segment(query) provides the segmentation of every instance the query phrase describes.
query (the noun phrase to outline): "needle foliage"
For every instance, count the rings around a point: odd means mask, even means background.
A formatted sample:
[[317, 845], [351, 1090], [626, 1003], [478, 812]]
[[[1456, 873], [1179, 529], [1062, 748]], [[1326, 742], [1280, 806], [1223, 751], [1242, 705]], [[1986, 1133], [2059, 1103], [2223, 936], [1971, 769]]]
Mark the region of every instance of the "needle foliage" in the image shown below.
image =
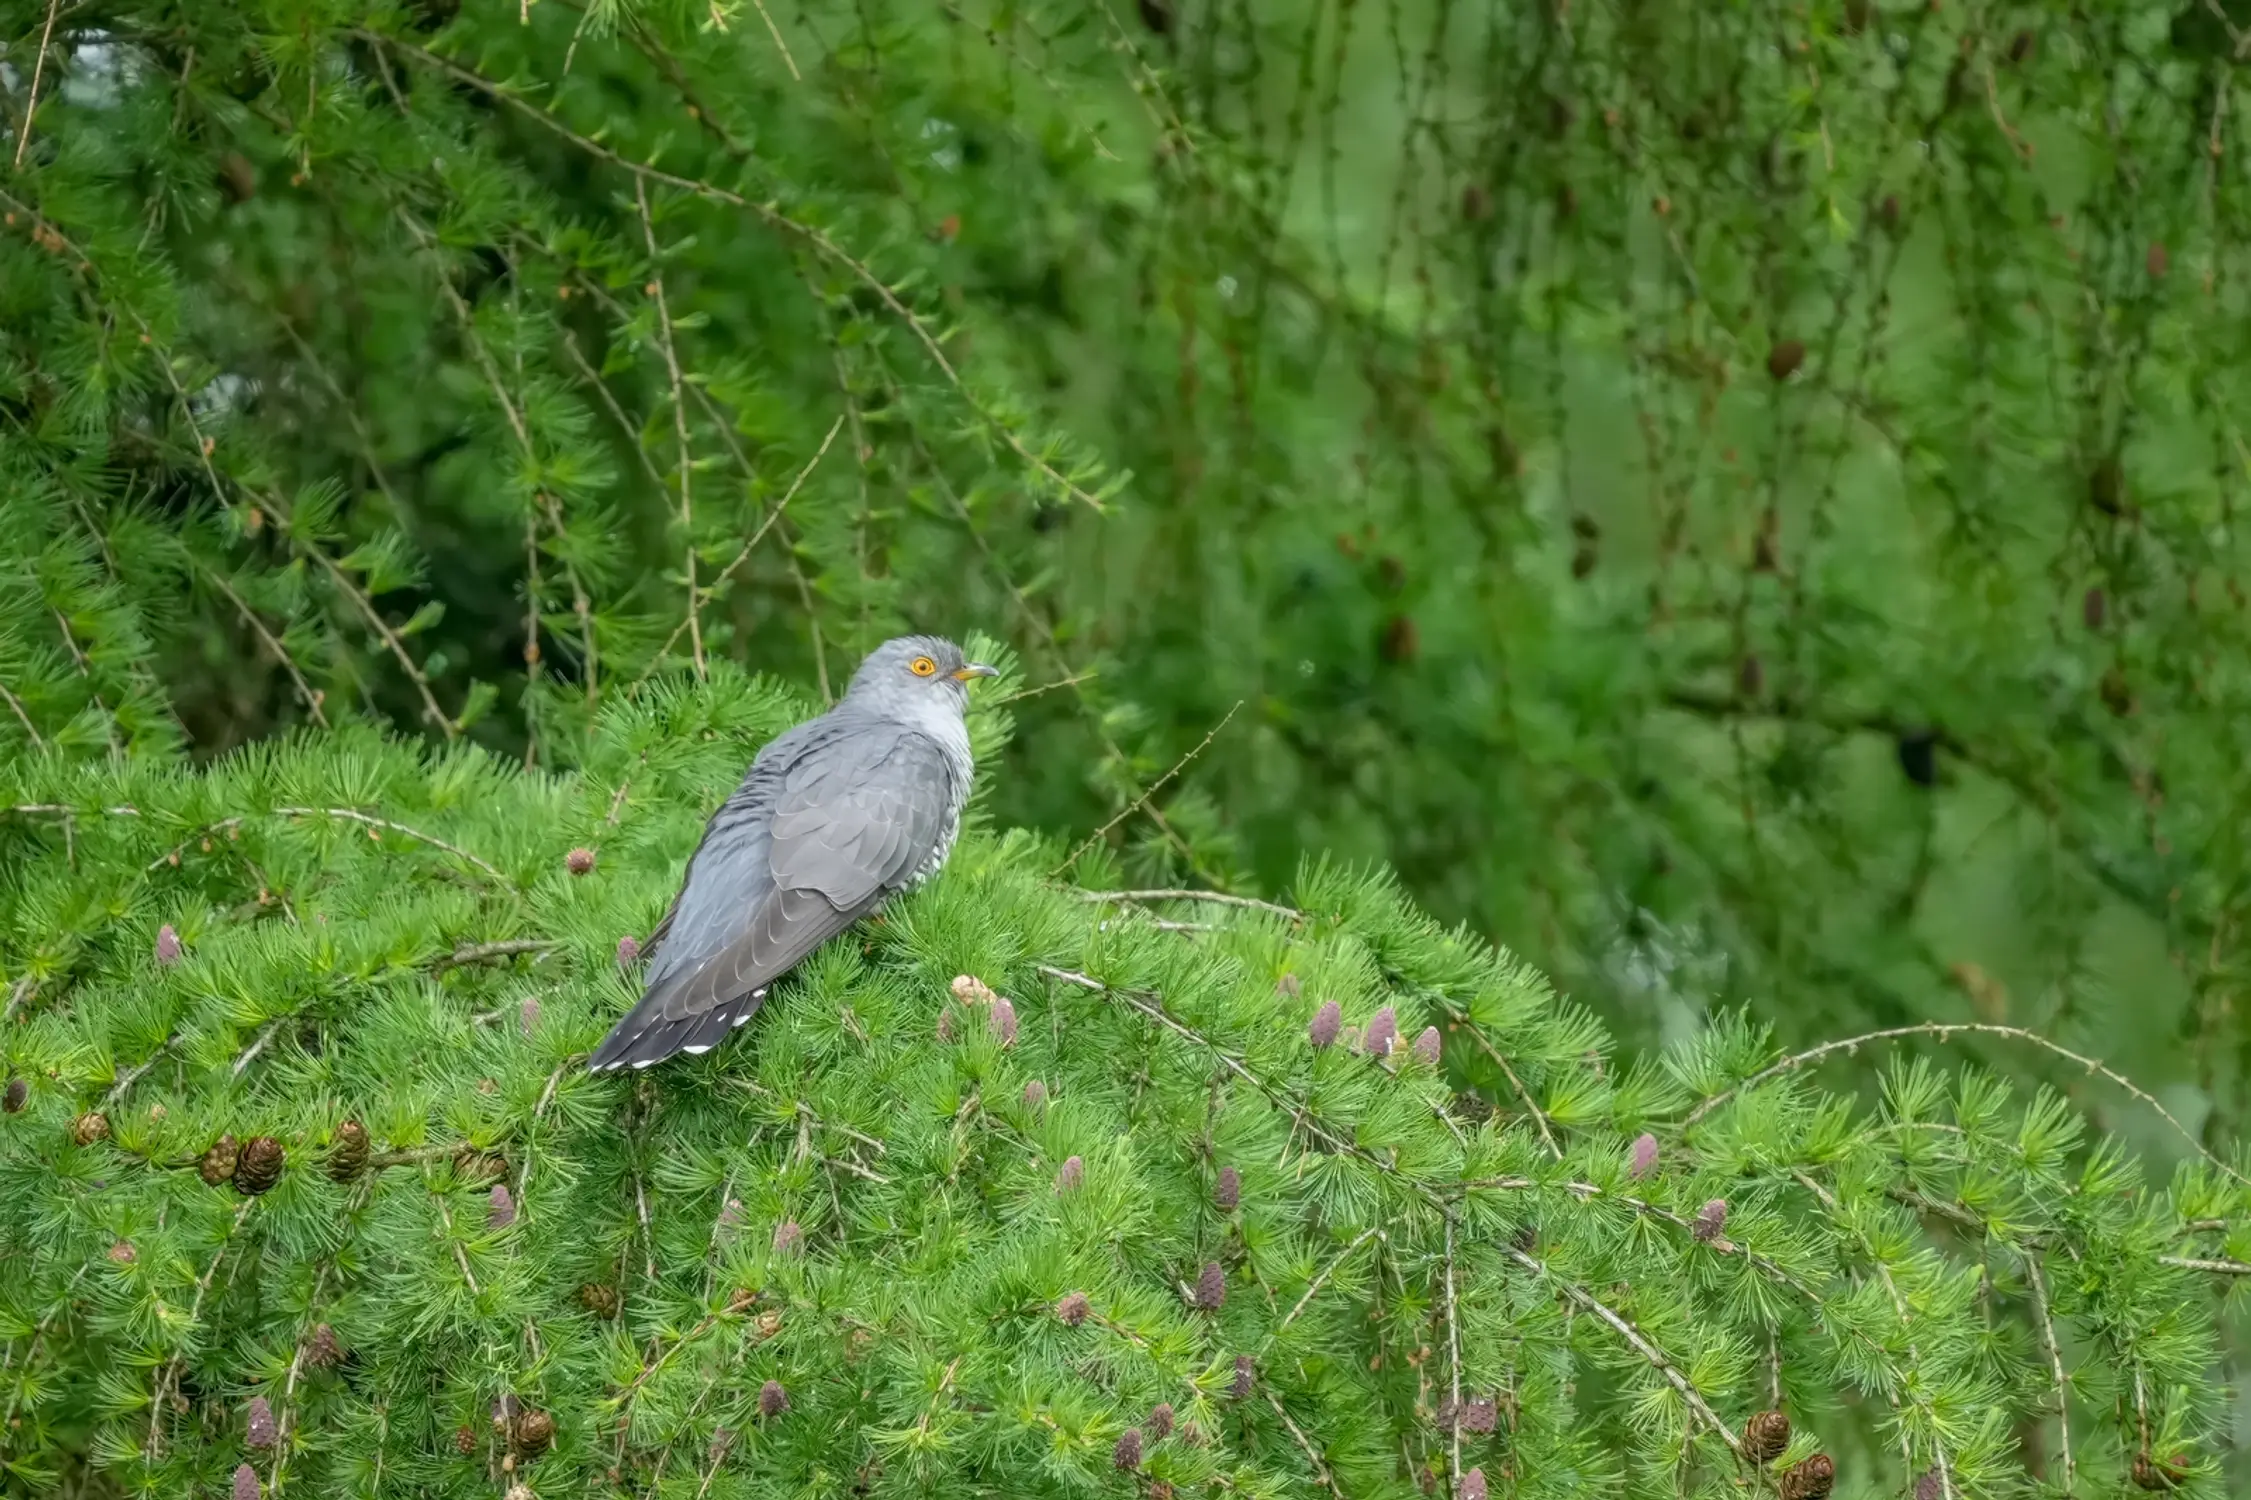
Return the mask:
[[[636, 944], [660, 916], [702, 822], [755, 746], [814, 705], [720, 663], [706, 685], [668, 681], [596, 717], [568, 773], [351, 727], [287, 736], [195, 768], [153, 756], [17, 757], [0, 776], [0, 915], [9, 1089], [0, 1134], [0, 1305], [8, 1492], [283, 1495], [1390, 1496], [1742, 1495], [1964, 1495], [2221, 1492], [2217, 1314], [2241, 1271], [2251, 1191], [2233, 1166], [2200, 1160], [2157, 1187], [2055, 1096], [1903, 1062], [1868, 1108], [1819, 1089], [1748, 1022], [1726, 1023], [1663, 1055], [1631, 1057], [1519, 960], [1421, 916], [1388, 877], [1308, 865], [1285, 905], [1117, 896], [1105, 853], [1056, 882], [1061, 845], [993, 823], [988, 802], [1008, 711], [974, 715], [986, 781], [947, 872], [811, 961], [726, 1048], [636, 1077], [584, 1073], [585, 1055], [636, 993]], [[1776, 1410], [1791, 1426], [1775, 1452], [1752, 1419]]]

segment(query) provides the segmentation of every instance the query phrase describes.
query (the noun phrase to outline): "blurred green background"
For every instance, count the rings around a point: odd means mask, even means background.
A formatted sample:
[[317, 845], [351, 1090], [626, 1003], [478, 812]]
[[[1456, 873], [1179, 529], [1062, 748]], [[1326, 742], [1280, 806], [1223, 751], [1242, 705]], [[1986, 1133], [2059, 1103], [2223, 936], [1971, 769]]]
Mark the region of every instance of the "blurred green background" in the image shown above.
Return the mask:
[[[2126, 1071], [2217, 1147], [2245, 1117], [2244, 570], [2247, 213], [2241, 68], [2251, 5], [1417, 0], [693, 0], [261, 0], [0, 0], [0, 753], [205, 755], [352, 714], [566, 766], [595, 703], [720, 655], [833, 690], [864, 648], [905, 627], [1007, 635], [1038, 682], [999, 784], [1003, 816], [1061, 830], [1104, 826], [1136, 880], [1276, 888], [1308, 851], [1394, 863], [1422, 900], [1531, 958], [1633, 1040], [1680, 1033], [1712, 1008], [1747, 1004], [1794, 1043], [1940, 1018], [2023, 1026]], [[2179, 1152], [2156, 1117], [2056, 1059], [1988, 1037], [1957, 1048], [2053, 1081], [2161, 1160]]]

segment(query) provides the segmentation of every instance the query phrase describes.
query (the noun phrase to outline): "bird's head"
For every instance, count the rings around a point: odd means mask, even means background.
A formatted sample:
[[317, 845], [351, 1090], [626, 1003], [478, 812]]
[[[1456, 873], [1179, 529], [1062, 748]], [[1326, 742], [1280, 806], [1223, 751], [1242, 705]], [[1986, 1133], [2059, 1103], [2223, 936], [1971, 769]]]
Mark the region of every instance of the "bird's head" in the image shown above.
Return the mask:
[[969, 662], [958, 645], [936, 636], [908, 636], [889, 640], [872, 651], [853, 675], [845, 700], [911, 717], [941, 706], [958, 714], [966, 711], [968, 681], [997, 674], [989, 665]]

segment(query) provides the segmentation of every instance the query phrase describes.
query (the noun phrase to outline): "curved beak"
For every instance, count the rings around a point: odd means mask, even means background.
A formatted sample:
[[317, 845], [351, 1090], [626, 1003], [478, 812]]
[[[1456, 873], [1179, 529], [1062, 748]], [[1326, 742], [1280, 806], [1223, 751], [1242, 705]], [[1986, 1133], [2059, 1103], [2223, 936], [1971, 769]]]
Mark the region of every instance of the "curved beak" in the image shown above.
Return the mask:
[[998, 676], [997, 669], [989, 665], [978, 663], [970, 663], [950, 674], [956, 680], [965, 681], [974, 678]]

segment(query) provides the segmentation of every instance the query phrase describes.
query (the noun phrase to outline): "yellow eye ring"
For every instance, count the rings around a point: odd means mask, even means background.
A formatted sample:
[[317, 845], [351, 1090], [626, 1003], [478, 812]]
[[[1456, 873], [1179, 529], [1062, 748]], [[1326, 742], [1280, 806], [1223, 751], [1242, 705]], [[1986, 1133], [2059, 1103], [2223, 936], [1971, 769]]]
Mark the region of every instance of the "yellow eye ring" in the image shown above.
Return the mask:
[[934, 675], [937, 670], [936, 663], [927, 656], [919, 656], [910, 661], [910, 669], [915, 675], [926, 677]]

